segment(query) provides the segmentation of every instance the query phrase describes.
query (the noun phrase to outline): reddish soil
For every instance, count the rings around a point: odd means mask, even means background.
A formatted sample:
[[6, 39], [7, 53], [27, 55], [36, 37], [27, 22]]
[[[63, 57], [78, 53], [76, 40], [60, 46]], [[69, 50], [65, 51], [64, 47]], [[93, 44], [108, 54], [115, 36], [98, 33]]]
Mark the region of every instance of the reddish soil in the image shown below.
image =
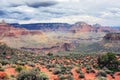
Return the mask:
[[5, 68], [5, 73], [9, 74], [7, 75], [12, 75], [17, 76], [17, 71], [16, 73], [15, 68], [7, 68], [6, 70]]
[[81, 80], [77, 77], [79, 76], [78, 73], [77, 74], [75, 70], [78, 68], [76, 67], [71, 70], [71, 71], [73, 74], [73, 78], [76, 80]]
[[[60, 60], [61, 59], [49, 60], [51, 63], [51, 64], [55, 64], [57, 62], [58, 63], [66, 64], [64, 66], [67, 66], [66, 62], [69, 63], [71, 62], [75, 64], [75, 65], [72, 70], [71, 71], [73, 75], [74, 80], [76, 80], [93, 80], [97, 77], [95, 76], [97, 72], [99, 71], [97, 70], [93, 68], [93, 69], [96, 73], [86, 73], [86, 68], [84, 67], [82, 67], [81, 71], [84, 73], [85, 77], [86, 78], [81, 79], [83, 78], [80, 79], [79, 77], [79, 73], [76, 72], [76, 69], [79, 67], [75, 66], [78, 65], [79, 62], [81, 62], [81, 60], [74, 60], [74, 61], [71, 59], [67, 59], [63, 58]], [[44, 66], [43, 65], [35, 64], [35, 67], [39, 67], [42, 73], [43, 72], [44, 72], [48, 75], [49, 79], [50, 80], [58, 80], [58, 75], [55, 75]], [[10, 65], [6, 65], [5, 68], [4, 74], [5, 73], [8, 75], [12, 75], [17, 76], [18, 73], [15, 71], [15, 68], [11, 68], [11, 66]], [[118, 72], [117, 71], [114, 75], [115, 78], [113, 78], [109, 75], [107, 75], [107, 79], [110, 80], [120, 80], [120, 72], [118, 76]], [[32, 69], [33, 67], [27, 65], [23, 66], [28, 69]], [[89, 56], [85, 58], [89, 59], [87, 60], [89, 60], [90, 57]], [[55, 68], [50, 68], [50, 70], [53, 70]], [[119, 56], [118, 59], [120, 59]]]
[[85, 77], [86, 80], [90, 80], [88, 79], [93, 80], [95, 79], [95, 73], [86, 73], [86, 69], [84, 68], [82, 68], [82, 72], [84, 73]]
[[49, 79], [50, 80], [58, 80], [58, 76], [53, 74], [51, 73], [53, 72], [49, 72], [49, 70], [47, 68], [40, 66], [39, 67], [42, 73], [43, 72], [44, 72], [48, 75]]

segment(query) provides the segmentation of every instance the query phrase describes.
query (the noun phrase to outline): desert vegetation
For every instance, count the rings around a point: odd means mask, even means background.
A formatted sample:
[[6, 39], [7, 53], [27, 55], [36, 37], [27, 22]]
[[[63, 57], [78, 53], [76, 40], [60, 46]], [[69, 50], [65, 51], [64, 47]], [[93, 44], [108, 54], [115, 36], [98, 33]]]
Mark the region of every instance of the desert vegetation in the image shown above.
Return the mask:
[[[1, 45], [0, 48], [0, 79], [5, 80], [79, 80], [83, 79], [90, 80], [109, 80], [113, 79], [118, 80], [120, 77], [120, 69], [120, 60], [119, 62], [120, 56], [118, 56], [114, 53], [111, 52], [98, 54], [93, 54], [83, 53], [85, 54], [79, 53], [74, 53], [76, 52], [70, 53], [63, 53], [62, 55], [58, 54], [49, 53], [44, 55], [38, 54], [31, 52], [15, 49], [8, 47], [5, 45]], [[65, 54], [67, 55], [64, 55]]]

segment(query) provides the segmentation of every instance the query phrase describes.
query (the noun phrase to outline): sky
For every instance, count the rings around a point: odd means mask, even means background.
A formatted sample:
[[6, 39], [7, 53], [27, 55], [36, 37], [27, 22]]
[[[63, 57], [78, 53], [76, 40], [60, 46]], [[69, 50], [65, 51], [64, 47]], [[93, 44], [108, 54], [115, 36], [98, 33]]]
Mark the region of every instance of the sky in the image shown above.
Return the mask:
[[35, 23], [41, 23], [39, 22], [46, 23], [58, 22], [63, 23], [68, 23], [72, 24], [76, 22], [83, 21], [90, 24], [94, 24], [98, 23], [102, 25], [119, 26], [120, 26], [120, 0], [0, 0], [0, 20], [5, 19], [5, 21], [9, 22], [10, 23], [18, 23], [22, 24]]

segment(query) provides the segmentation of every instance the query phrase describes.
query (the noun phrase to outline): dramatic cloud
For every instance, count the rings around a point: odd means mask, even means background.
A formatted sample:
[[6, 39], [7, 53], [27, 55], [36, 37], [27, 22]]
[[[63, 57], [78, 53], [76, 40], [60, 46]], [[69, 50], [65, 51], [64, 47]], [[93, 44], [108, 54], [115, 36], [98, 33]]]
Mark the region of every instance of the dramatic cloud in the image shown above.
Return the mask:
[[52, 6], [57, 4], [57, 2], [36, 2], [32, 3], [28, 3], [26, 4], [30, 7], [36, 8], [43, 7], [47, 7]]
[[92, 24], [97, 23], [99, 23], [103, 25], [120, 25], [120, 7], [119, 2], [120, 0], [1, 0], [0, 7], [0, 18], [5, 19], [9, 22], [29, 23], [42, 22], [62, 22], [73, 23], [79, 21], [84, 21]]
[[[97, 22], [95, 21], [103, 21], [103, 19], [101, 18], [99, 18], [87, 15], [78, 15], [76, 16], [69, 16], [57, 18], [52, 18], [48, 20], [40, 20], [42, 21], [32, 19], [28, 21], [23, 20], [22, 22], [21, 20], [21, 24], [24, 23], [28, 23], [26, 24], [31, 23], [34, 21], [37, 22], [51, 22], [49, 23], [55, 22], [68, 23], [68, 22], [72, 24], [78, 21], [85, 21], [91, 24], [95, 23]], [[92, 23], [91, 22], [92, 20]]]

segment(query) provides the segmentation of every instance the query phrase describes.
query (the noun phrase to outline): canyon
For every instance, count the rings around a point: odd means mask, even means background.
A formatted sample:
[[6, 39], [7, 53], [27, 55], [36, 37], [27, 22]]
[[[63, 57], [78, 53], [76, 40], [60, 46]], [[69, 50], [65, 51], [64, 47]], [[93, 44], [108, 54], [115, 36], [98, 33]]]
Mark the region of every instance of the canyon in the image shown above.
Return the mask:
[[25, 24], [21, 24], [15, 23], [9, 24], [7, 23], [3, 20], [0, 24], [0, 42], [4, 42], [5, 43], [9, 46], [15, 48], [26, 50], [28, 50], [36, 52], [40, 52], [47, 53], [52, 52], [54, 53], [60, 51], [69, 51], [74, 49], [78, 44], [83, 43], [92, 43], [96, 42], [101, 41], [106, 34], [109, 33], [119, 32], [119, 28], [114, 28], [106, 26], [101, 26], [103, 25], [97, 24], [91, 25], [84, 22], [78, 22], [74, 24], [62, 23], [43, 23]]

